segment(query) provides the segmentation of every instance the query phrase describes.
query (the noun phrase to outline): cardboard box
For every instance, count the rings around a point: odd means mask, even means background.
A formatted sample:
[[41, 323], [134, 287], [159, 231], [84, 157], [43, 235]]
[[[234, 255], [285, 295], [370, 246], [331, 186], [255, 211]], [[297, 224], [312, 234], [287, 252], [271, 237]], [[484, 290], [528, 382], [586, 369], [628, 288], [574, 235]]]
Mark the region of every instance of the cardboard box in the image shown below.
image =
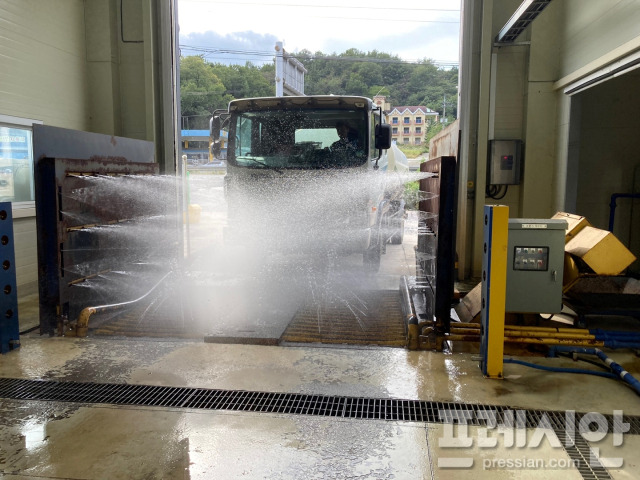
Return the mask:
[[464, 296], [458, 305], [456, 305], [454, 309], [461, 322], [472, 323], [481, 312], [482, 304], [481, 298], [482, 292], [482, 283], [479, 283]]
[[567, 221], [568, 227], [566, 233], [565, 242], [567, 242], [573, 238], [577, 233], [587, 226], [591, 226], [585, 217], [577, 215], [564, 212], [557, 212], [551, 219], [562, 219]]
[[589, 226], [585, 226], [571, 239], [565, 244], [565, 251], [584, 261], [596, 274], [603, 275], [619, 275], [630, 265], [637, 259], [611, 232], [593, 227]]

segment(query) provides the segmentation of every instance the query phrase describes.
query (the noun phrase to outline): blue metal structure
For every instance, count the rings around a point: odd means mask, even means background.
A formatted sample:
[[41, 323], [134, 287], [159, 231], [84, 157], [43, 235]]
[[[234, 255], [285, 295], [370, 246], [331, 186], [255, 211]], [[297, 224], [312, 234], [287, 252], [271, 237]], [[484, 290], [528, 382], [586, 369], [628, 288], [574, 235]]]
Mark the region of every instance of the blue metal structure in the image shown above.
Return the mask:
[[2, 289], [2, 300], [0, 312], [0, 352], [4, 354], [15, 348], [19, 347], [19, 329], [15, 259], [12, 212], [11, 202], [0, 202], [0, 260], [2, 267], [0, 270], [0, 286]]
[[187, 155], [189, 163], [202, 164], [208, 163], [210, 159], [209, 142], [210, 144], [210, 135], [208, 130], [181, 130], [181, 144], [182, 154]]
[[[201, 165], [211, 162], [213, 159], [210, 150], [211, 137], [209, 130], [181, 130], [181, 155], [187, 155], [189, 164]], [[228, 137], [227, 132], [220, 130], [221, 146], [221, 150], [219, 159], [226, 160], [227, 150], [226, 146]]]

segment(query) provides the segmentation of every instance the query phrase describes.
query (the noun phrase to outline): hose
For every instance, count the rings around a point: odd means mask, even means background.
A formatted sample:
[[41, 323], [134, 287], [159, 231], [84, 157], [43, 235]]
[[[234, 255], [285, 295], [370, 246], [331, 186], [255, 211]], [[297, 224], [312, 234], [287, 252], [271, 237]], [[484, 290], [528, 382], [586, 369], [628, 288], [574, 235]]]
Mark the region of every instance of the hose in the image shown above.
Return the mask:
[[519, 360], [509, 358], [505, 358], [503, 363], [508, 363], [521, 365], [541, 370], [557, 373], [565, 373], [588, 374], [599, 376], [607, 378], [617, 379], [619, 377], [611, 372], [601, 372], [592, 370], [584, 369], [579, 369], [559, 367], [552, 367], [526, 362]]
[[595, 350], [598, 357], [610, 367], [612, 371], [616, 374], [624, 381], [630, 385], [636, 392], [636, 393], [640, 394], [640, 382], [635, 378], [620, 365], [607, 356], [601, 350], [596, 348]]
[[79, 315], [73, 331], [67, 334], [68, 336], [87, 337], [89, 319], [93, 314], [103, 312], [109, 310], [117, 310], [137, 303], [144, 299], [148, 296], [174, 272], [169, 270], [147, 293], [137, 299], [129, 301], [113, 304], [96, 306], [94, 307], [87, 307], [82, 310]]
[[603, 364], [598, 360], [593, 360], [579, 356], [575, 354], [565, 353], [558, 352], [558, 354], [566, 358], [571, 359], [575, 361], [580, 361], [591, 364], [608, 372], [612, 371], [608, 366]]
[[640, 394], [640, 382], [621, 366], [606, 355], [603, 351], [598, 348], [571, 347], [563, 346], [558, 346], [550, 348], [550, 356], [553, 356], [558, 353], [579, 353], [595, 355], [607, 365], [612, 371], [615, 378], [621, 379], [625, 382], [638, 394]]

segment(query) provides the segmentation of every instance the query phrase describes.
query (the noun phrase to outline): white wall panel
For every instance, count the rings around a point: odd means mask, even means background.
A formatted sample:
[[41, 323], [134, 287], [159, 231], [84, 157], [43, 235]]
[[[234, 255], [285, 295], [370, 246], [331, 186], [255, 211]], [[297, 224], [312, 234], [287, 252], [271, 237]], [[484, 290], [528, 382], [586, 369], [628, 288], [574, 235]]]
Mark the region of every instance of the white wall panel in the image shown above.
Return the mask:
[[[43, 121], [45, 124], [81, 130], [87, 128], [88, 122], [86, 69], [85, 58], [84, 0], [0, 0], [0, 87], [0, 114]], [[20, 295], [34, 293], [37, 289], [36, 223], [34, 217], [14, 218], [14, 226], [17, 286]]]
[[88, 125], [84, 30], [84, 2], [80, 0], [0, 0], [0, 56], [2, 64], [0, 71], [0, 114], [39, 119], [46, 124], [82, 130]]
[[557, 7], [565, 9], [561, 40], [557, 46], [556, 54], [561, 58], [561, 65], [560, 78], [571, 74], [585, 65], [632, 41], [640, 36], [640, 0], [565, 0], [561, 2], [553, 2], [549, 8], [554, 8], [554, 3], [558, 3]]
[[[610, 196], [614, 193], [638, 193], [634, 188], [634, 177], [640, 170], [640, 134], [640, 117], [637, 113], [640, 109], [640, 96], [637, 89], [640, 84], [640, 75], [637, 71], [592, 88], [580, 95], [581, 109], [581, 124], [577, 200], [577, 212], [586, 216], [597, 228], [608, 228]], [[638, 206], [638, 201], [624, 200], [620, 199], [616, 211], [614, 233], [627, 245], [640, 235], [640, 225], [634, 225], [631, 221], [632, 205]]]

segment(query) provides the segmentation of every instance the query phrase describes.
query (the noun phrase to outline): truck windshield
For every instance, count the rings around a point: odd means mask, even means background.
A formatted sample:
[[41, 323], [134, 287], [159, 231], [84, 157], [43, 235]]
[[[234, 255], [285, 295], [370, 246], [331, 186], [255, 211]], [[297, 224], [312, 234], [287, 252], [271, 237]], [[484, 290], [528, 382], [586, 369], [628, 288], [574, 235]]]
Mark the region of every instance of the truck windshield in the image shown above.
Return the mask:
[[298, 169], [341, 168], [357, 166], [366, 163], [368, 148], [368, 125], [366, 112], [361, 110], [316, 109], [253, 111], [231, 114], [228, 156], [229, 163], [237, 166], [255, 168]]

